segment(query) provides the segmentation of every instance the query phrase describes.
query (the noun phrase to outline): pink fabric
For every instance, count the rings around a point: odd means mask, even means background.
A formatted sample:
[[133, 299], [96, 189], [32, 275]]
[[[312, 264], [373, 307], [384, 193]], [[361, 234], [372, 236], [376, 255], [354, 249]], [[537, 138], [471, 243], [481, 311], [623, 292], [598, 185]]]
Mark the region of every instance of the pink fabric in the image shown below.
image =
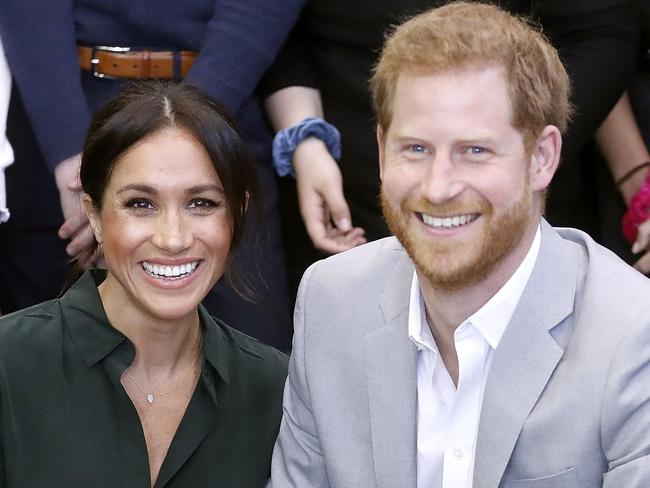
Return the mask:
[[636, 241], [638, 233], [638, 227], [647, 220], [650, 219], [650, 172], [644, 183], [632, 199], [628, 209], [622, 219], [622, 228], [623, 234], [628, 242], [633, 243]]

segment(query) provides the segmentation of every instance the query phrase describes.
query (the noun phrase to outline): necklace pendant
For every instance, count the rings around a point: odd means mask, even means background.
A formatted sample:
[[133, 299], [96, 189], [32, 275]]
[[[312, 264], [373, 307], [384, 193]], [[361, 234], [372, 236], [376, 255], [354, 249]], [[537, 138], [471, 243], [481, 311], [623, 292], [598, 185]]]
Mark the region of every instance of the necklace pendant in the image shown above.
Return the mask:
[[152, 394], [147, 394], [146, 396], [146, 400], [147, 400], [149, 404], [153, 404], [154, 400], [154, 395]]

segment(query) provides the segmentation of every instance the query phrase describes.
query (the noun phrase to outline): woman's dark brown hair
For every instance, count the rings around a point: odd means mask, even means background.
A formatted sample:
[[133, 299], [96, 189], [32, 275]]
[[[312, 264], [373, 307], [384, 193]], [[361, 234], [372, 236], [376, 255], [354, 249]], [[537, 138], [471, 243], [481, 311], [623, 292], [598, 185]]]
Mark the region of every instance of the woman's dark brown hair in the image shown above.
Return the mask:
[[[188, 85], [157, 81], [147, 81], [132, 84], [104, 106], [93, 118], [83, 149], [80, 177], [83, 190], [91, 199], [97, 212], [102, 208], [104, 193], [108, 185], [113, 170], [121, 155], [136, 143], [148, 136], [168, 127], [181, 128], [191, 133], [207, 151], [222, 184], [233, 224], [233, 233], [229, 260], [224, 276], [239, 294], [250, 300], [254, 300], [254, 293], [242, 270], [242, 264], [236, 255], [243, 237], [245, 221], [251, 219], [257, 220], [260, 214], [259, 183], [255, 165], [247, 150], [241, 134], [235, 122], [222, 105], [196, 88]], [[69, 288], [83, 272], [83, 265], [91, 260], [98, 251], [98, 242], [94, 242], [77, 256], [74, 267], [64, 289]]]

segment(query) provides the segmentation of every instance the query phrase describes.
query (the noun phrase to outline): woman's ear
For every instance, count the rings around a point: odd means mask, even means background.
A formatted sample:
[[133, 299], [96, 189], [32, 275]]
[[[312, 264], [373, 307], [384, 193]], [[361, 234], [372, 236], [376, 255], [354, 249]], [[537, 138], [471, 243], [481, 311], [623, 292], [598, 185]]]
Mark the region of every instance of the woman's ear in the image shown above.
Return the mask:
[[242, 215], [243, 213], [244, 215], [247, 210], [249, 205], [250, 193], [247, 191], [245, 191], [245, 198], [243, 207], [241, 211], [242, 211]]
[[102, 230], [98, 212], [91, 198], [88, 194], [84, 193], [82, 199], [83, 206], [86, 213], [96, 241], [101, 244], [103, 240], [102, 234]]
[[561, 155], [562, 141], [561, 133], [558, 128], [552, 125], [548, 125], [542, 131], [534, 144], [531, 156], [530, 175], [530, 183], [533, 191], [544, 191], [549, 185], [558, 167]]

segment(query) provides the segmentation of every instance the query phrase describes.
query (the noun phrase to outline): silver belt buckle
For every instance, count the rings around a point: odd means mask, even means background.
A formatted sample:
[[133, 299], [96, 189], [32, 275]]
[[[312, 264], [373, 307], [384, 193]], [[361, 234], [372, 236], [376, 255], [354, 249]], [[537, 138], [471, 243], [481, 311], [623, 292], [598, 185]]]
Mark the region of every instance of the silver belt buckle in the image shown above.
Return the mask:
[[96, 55], [97, 51], [113, 52], [120, 53], [125, 53], [130, 51], [132, 49], [129, 47], [107, 46], [93, 46], [92, 50], [91, 61], [91, 72], [94, 77], [104, 79], [117, 79], [117, 77], [107, 75], [98, 71], [100, 67], [100, 61]]

